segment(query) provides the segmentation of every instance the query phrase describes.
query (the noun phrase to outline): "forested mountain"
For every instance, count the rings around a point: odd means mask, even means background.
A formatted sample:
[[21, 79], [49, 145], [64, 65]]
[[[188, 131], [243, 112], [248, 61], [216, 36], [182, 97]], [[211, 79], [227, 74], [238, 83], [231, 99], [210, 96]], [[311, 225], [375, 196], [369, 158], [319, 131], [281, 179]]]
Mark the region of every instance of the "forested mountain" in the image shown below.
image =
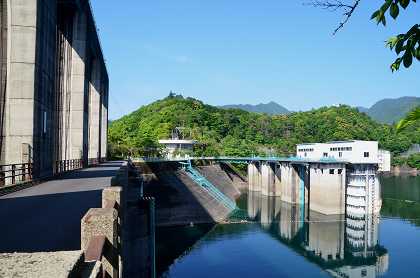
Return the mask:
[[[420, 97], [410, 97], [407, 96], [394, 99], [383, 99], [375, 103], [372, 107], [368, 108], [360, 106], [356, 107], [359, 111], [367, 114], [373, 119], [381, 123], [393, 124], [397, 122], [402, 119], [405, 115], [415, 107], [420, 105]], [[231, 108], [240, 109], [250, 112], [265, 113], [270, 115], [285, 114], [290, 114], [291, 112], [286, 108], [280, 105], [272, 101], [266, 104], [251, 105], [249, 104], [240, 104], [224, 105], [219, 107], [222, 108], [227, 109]]]
[[196, 99], [173, 95], [143, 107], [113, 122], [109, 125], [109, 135], [110, 151], [114, 154], [149, 155], [157, 155], [159, 146], [156, 140], [169, 137], [173, 128], [177, 126], [184, 126], [187, 134], [202, 143], [195, 151], [195, 155], [262, 155], [273, 154], [280, 155], [291, 154], [295, 152], [295, 144], [305, 142], [324, 142], [334, 140], [347, 140], [351, 139], [370, 140], [379, 140], [380, 147], [390, 150], [396, 155], [408, 149], [411, 144], [420, 142], [420, 125], [410, 127], [400, 134], [396, 134], [394, 126], [378, 123], [365, 114], [350, 106], [325, 107], [305, 112], [297, 112], [286, 115], [271, 115], [248, 112], [240, 109], [223, 109], [208, 105]]
[[379, 122], [384, 123], [392, 124], [397, 122], [402, 119], [405, 115], [415, 107], [420, 105], [420, 97], [404, 97], [393, 99], [384, 99], [377, 102], [370, 108], [358, 107], [359, 111], [367, 113], [371, 118]]
[[249, 112], [264, 113], [271, 115], [282, 114], [289, 114], [290, 112], [289, 110], [284, 107], [273, 101], [270, 102], [264, 105], [263, 103], [255, 105], [245, 104], [240, 104], [224, 105], [219, 107], [221, 108], [228, 109], [232, 108], [237, 109], [241, 109]]

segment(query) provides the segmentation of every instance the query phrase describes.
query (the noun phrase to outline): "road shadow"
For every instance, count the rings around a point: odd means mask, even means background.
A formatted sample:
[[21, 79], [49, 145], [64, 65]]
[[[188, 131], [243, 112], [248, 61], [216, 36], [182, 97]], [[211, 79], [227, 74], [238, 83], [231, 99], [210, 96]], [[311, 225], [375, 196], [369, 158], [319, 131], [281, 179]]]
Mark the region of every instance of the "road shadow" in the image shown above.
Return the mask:
[[33, 252], [48, 251], [71, 250], [80, 250], [81, 219], [90, 208], [101, 207], [101, 198], [102, 190], [91, 190], [93, 191], [73, 192], [6, 199], [0, 200], [0, 219], [2, 220], [0, 242], [0, 252]]

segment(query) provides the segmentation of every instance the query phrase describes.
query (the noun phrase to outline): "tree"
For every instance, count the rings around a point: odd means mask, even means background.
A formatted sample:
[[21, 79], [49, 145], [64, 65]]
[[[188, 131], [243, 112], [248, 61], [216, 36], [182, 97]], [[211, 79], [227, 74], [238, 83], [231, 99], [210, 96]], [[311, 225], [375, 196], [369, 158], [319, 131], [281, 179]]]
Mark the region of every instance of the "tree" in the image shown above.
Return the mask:
[[415, 108], [406, 115], [405, 118], [400, 121], [397, 125], [397, 131], [399, 132], [406, 128], [406, 127], [415, 123], [416, 122], [420, 122], [420, 106], [419, 106]]
[[[386, 45], [397, 54], [396, 60], [392, 63], [390, 67], [393, 72], [399, 70], [401, 63], [403, 63], [404, 67], [409, 68], [412, 64], [414, 58], [420, 61], [420, 24], [414, 24], [406, 33], [400, 34], [390, 38], [387, 40]], [[355, 11], [361, 1], [362, 0], [352, 0], [351, 4], [336, 0], [324, 0], [320, 1], [313, 1], [307, 4], [312, 6], [321, 8], [332, 11], [343, 11], [343, 19], [333, 33], [336, 34], [339, 30], [343, 28]], [[411, 4], [416, 2], [416, 0], [385, 0], [382, 6], [372, 14], [371, 19], [386, 26], [386, 18], [387, 12], [395, 21], [400, 14], [400, 8], [405, 9]]]

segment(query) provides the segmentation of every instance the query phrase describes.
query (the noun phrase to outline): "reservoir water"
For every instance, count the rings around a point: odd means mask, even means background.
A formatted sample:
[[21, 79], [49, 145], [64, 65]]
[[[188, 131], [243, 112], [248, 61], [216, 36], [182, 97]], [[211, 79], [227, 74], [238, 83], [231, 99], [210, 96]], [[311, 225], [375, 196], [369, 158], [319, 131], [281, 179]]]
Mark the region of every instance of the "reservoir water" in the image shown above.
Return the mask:
[[159, 277], [330, 277], [420, 277], [420, 177], [382, 177], [381, 182], [382, 207], [380, 215], [366, 215], [362, 217], [356, 217], [349, 215], [327, 216], [314, 212], [305, 213], [305, 209], [296, 205], [287, 204], [275, 197], [265, 197], [255, 193], [243, 194], [237, 202], [238, 206], [249, 216], [250, 221], [213, 225], [200, 225], [166, 228], [159, 228], [156, 235], [157, 247], [157, 267]]

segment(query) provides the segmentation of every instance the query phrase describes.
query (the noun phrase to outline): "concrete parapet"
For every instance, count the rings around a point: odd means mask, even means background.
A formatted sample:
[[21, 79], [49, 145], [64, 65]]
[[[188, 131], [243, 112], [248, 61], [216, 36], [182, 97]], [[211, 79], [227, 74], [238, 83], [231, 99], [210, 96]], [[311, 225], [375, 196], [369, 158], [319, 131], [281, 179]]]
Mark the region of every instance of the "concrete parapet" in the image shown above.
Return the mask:
[[10, 253], [0, 254], [0, 277], [19, 277], [23, 278], [42, 277], [52, 277], [56, 278], [65, 277], [79, 277], [80, 268], [83, 263], [83, 251], [77, 251], [42, 252], [28, 253]]
[[105, 188], [102, 192], [102, 207], [105, 208], [110, 208], [109, 204], [113, 202], [115, 202], [117, 207], [113, 207], [119, 211], [121, 207], [122, 203], [122, 190], [123, 190], [121, 186], [112, 186]]
[[118, 215], [117, 211], [113, 208], [91, 208], [82, 219], [81, 224], [81, 248], [85, 253], [91, 239], [96, 236], [105, 236], [106, 240], [103, 252], [102, 263], [103, 271], [107, 273], [110, 277], [119, 277], [118, 244], [118, 233], [117, 235]]

